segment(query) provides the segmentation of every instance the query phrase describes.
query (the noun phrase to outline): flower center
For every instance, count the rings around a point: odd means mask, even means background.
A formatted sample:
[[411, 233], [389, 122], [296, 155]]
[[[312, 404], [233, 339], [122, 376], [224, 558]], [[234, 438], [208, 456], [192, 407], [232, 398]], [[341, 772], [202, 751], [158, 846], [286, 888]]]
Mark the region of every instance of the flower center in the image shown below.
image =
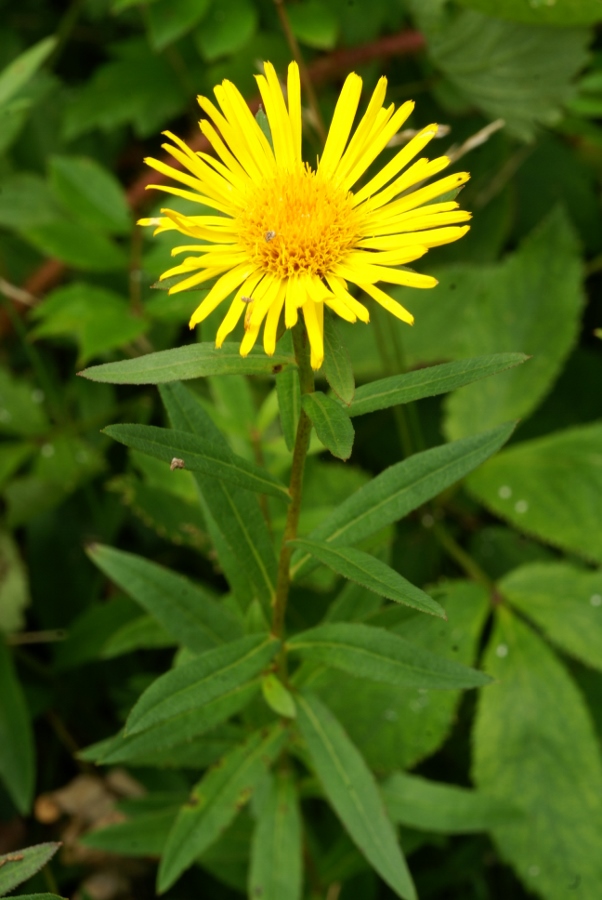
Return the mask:
[[245, 211], [237, 218], [240, 226], [239, 239], [248, 249], [252, 260], [260, 267], [282, 278], [298, 274], [310, 274], [322, 277], [334, 266], [357, 241], [359, 234], [359, 218], [351, 204], [351, 195], [323, 180], [308, 167], [292, 173], [285, 172], [254, 187], [248, 198]]

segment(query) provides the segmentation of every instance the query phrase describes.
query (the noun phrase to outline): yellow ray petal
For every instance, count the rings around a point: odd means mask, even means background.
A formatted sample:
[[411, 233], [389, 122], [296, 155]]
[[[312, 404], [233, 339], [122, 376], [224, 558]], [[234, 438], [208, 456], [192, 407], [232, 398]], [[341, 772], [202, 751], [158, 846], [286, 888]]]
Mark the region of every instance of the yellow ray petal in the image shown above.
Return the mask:
[[432, 124], [423, 129], [402, 148], [387, 165], [354, 195], [356, 204], [373, 195], [392, 179], [399, 172], [437, 135], [438, 125]]
[[369, 322], [369, 311], [363, 304], [358, 301], [348, 292], [344, 278], [334, 274], [326, 276], [328, 282], [338, 300], [344, 304], [355, 316], [365, 323]]
[[323, 153], [319, 162], [318, 171], [325, 179], [331, 177], [340, 161], [351, 130], [361, 94], [362, 80], [357, 74], [351, 73], [347, 78], [344, 84], [335, 109]]
[[385, 97], [387, 85], [387, 78], [382, 76], [379, 80], [369, 102], [366, 110], [348, 144], [337, 167], [335, 174], [336, 181], [343, 177], [356, 160], [357, 155], [371, 131], [381, 110]]
[[290, 62], [288, 69], [287, 87], [288, 101], [288, 110], [291, 128], [294, 160], [297, 164], [302, 164], [302, 120], [301, 91], [299, 67], [296, 62]]
[[[219, 304], [247, 278], [251, 275], [254, 270], [253, 265], [246, 263], [224, 273], [213, 286], [205, 298], [194, 313], [190, 320], [189, 327], [192, 328], [207, 317]], [[177, 285], [172, 291], [181, 290], [181, 285]]]
[[[341, 263], [350, 269], [359, 270], [366, 266], [382, 265], [391, 266], [403, 265], [421, 258], [427, 251], [427, 247], [416, 241], [408, 247], [402, 244], [397, 249], [378, 252], [374, 251], [351, 251]], [[409, 237], [418, 237], [411, 234]]]
[[[232, 126], [227, 119], [208, 98], [200, 95], [197, 99], [202, 109], [210, 116], [230, 150], [250, 177], [256, 179], [261, 177], [261, 166], [257, 164], [244, 139], [240, 132], [240, 128]], [[223, 96], [222, 88], [218, 85], [214, 90], [216, 97]], [[228, 104], [224, 98], [224, 104]]]
[[323, 323], [324, 307], [323, 303], [316, 303], [309, 299], [303, 306], [302, 309], [310, 344], [310, 357], [311, 367], [315, 370], [320, 368], [324, 358]]
[[251, 296], [263, 277], [263, 272], [257, 271], [247, 278], [237, 292], [234, 299], [231, 304], [229, 309], [218, 329], [216, 337], [216, 347], [221, 347], [225, 339], [235, 327], [240, 318], [247, 309], [247, 303], [240, 298]]
[[395, 197], [404, 192], [418, 183], [426, 180], [437, 174], [448, 166], [450, 162], [449, 157], [440, 157], [430, 161], [426, 159], [419, 160], [387, 187], [372, 197], [366, 200], [363, 208], [371, 211], [384, 206]]
[[281, 282], [278, 286], [278, 291], [270, 306], [268, 311], [264, 328], [264, 349], [267, 355], [271, 356], [275, 353], [278, 325], [281, 312], [284, 304], [286, 291], [286, 282]]
[[[264, 174], [273, 171], [275, 167], [275, 158], [272, 148], [251, 112], [246, 102], [236, 87], [230, 82], [226, 80], [222, 84], [222, 94], [229, 121], [235, 128], [248, 148], [260, 170]], [[223, 108], [222, 99], [218, 97]]]
[[389, 204], [381, 209], [383, 223], [389, 218], [395, 217], [399, 213], [417, 209], [436, 197], [440, 196], [459, 187], [468, 181], [471, 176], [467, 173], [455, 173], [417, 190]]
[[392, 116], [390, 120], [377, 137], [371, 140], [349, 173], [341, 182], [341, 186], [345, 191], [350, 189], [387, 145], [389, 141], [407, 119], [414, 107], [413, 103], [404, 103]]
[[411, 325], [414, 323], [414, 316], [401, 305], [390, 297], [380, 289], [374, 285], [368, 284], [359, 284], [360, 288], [379, 303], [385, 309], [401, 320]]
[[211, 208], [230, 215], [232, 214], [232, 209], [220, 203], [205, 195], [198, 194], [193, 192], [168, 185], [156, 184], [148, 184], [145, 189], [156, 189], [172, 195], [178, 196], [196, 203], [202, 204]]
[[265, 75], [255, 75], [270, 126], [276, 159], [279, 165], [286, 169], [291, 170], [295, 167], [296, 159], [291, 121], [284, 100], [281, 87], [273, 65], [266, 62], [264, 66]]
[[362, 268], [358, 266], [348, 271], [344, 266], [336, 267], [335, 271], [343, 277], [357, 284], [374, 284], [380, 281], [393, 284], [422, 288], [434, 288], [438, 283], [437, 279], [430, 276], [404, 269], [398, 269], [375, 265]]
[[391, 249], [397, 246], [399, 242], [399, 236], [407, 233], [471, 221], [472, 215], [468, 210], [456, 210], [432, 215], [420, 213], [413, 218], [405, 218], [395, 225], [393, 219], [391, 224], [379, 228], [369, 227], [368, 232], [374, 236], [357, 241], [357, 247], [370, 247], [374, 249]]

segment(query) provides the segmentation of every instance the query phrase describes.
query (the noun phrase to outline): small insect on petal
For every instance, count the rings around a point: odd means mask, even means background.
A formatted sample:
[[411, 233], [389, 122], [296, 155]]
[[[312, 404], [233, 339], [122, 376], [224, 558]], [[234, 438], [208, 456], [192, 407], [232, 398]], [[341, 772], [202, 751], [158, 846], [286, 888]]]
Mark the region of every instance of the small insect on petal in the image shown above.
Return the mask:
[[253, 298], [250, 296], [241, 296], [240, 299], [242, 302], [246, 304], [251, 303]]
[[185, 463], [182, 459], [174, 457], [170, 464], [170, 470], [173, 471], [177, 469], [185, 469]]
[[276, 232], [272, 230], [270, 230], [266, 232], [265, 237], [266, 242], [271, 242], [276, 236]]

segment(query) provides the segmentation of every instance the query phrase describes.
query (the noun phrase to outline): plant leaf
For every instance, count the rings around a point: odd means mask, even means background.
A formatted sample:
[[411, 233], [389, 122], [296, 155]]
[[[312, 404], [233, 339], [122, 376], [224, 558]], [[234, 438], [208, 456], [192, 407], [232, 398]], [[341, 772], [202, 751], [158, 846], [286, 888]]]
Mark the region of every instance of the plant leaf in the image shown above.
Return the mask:
[[478, 687], [490, 683], [489, 677], [483, 673], [437, 655], [385, 629], [358, 623], [346, 623], [340, 622], [316, 626], [294, 636], [286, 643], [290, 652], [299, 652], [306, 659], [322, 662], [358, 677], [395, 685], [423, 688], [450, 689]]
[[446, 618], [444, 609], [424, 592], [413, 585], [385, 563], [371, 555], [349, 547], [333, 547], [327, 544], [301, 539], [289, 542], [294, 546], [305, 550], [339, 574], [365, 587], [379, 595], [430, 614]]
[[[33, 734], [29, 713], [22, 690], [12, 663], [11, 654], [0, 636], [0, 721], [0, 779], [20, 813], [25, 814], [29, 812], [34, 789], [35, 767]], [[2, 869], [0, 869], [0, 888], [3, 883]], [[15, 886], [20, 881], [14, 881]]]
[[336, 401], [319, 391], [304, 394], [301, 399], [303, 409], [310, 419], [322, 444], [335, 456], [346, 461], [351, 454], [354, 437], [354, 429], [347, 413]]
[[16, 58], [0, 73], [0, 107], [5, 106], [28, 82], [54, 49], [57, 42], [56, 36], [49, 36], [38, 42]]
[[324, 319], [324, 350], [325, 350], [323, 367], [324, 375], [329, 385], [340, 400], [348, 407], [354, 399], [356, 389], [352, 364], [347, 350], [341, 339], [334, 316], [326, 315]]
[[62, 844], [55, 842], [46, 842], [0, 856], [0, 896], [3, 896], [14, 888], [35, 875], [54, 855]]
[[312, 762], [327, 798], [354, 842], [377, 872], [399, 897], [415, 900], [416, 893], [393, 827], [387, 815], [374, 778], [361, 755], [330, 711], [310, 693], [298, 697], [298, 722], [301, 733], [307, 745]]
[[551, 24], [565, 26], [570, 26], [592, 24], [602, 20], [602, 12], [598, 0], [557, 0], [553, 3], [538, 4], [534, 3], [526, 3], [522, 0], [460, 0], [461, 5], [501, 19], [528, 24]]
[[296, 718], [296, 708], [293, 696], [274, 673], [268, 673], [262, 680], [262, 691], [265, 701], [271, 709], [279, 715], [288, 718]]
[[269, 900], [301, 900], [303, 873], [302, 842], [302, 825], [296, 788], [292, 776], [287, 773], [276, 773], [268, 798], [264, 801], [252, 840], [249, 879], [249, 896]]
[[301, 408], [301, 396], [298, 372], [295, 367], [289, 366], [276, 376], [277, 395], [281, 426], [287, 448], [292, 451], [294, 445]]
[[241, 357], [237, 345], [227, 343], [221, 349], [216, 349], [213, 342], [187, 345], [146, 355], [135, 359], [125, 360], [91, 367], [78, 374], [92, 380], [117, 384], [159, 384], [219, 374], [271, 374], [281, 371], [285, 366], [296, 365], [292, 357], [275, 354], [269, 358], [260, 351], [252, 352], [245, 358]]
[[193, 789], [190, 799], [181, 809], [168, 839], [159, 870], [158, 881], [158, 892], [166, 891], [205, 849], [215, 842], [221, 833], [232, 821], [240, 809], [248, 802], [258, 782], [266, 773], [287, 742], [289, 732], [279, 724], [266, 733], [258, 731], [210, 770]]

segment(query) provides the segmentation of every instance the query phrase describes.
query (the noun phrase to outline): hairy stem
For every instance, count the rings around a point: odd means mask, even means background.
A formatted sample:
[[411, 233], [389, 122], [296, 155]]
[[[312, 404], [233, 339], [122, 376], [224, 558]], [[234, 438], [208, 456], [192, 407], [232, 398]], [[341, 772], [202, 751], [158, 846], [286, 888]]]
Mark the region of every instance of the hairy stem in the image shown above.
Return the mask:
[[[305, 412], [301, 410], [293, 452], [289, 491], [291, 497], [283, 537], [279, 560], [272, 626], [272, 633], [279, 638], [283, 634], [290, 583], [290, 565], [292, 549], [287, 542], [296, 538], [302, 496], [303, 474], [311, 433], [311, 422]], [[300, 321], [292, 330], [293, 339], [302, 395], [314, 391], [314, 378], [310, 363], [310, 352], [309, 343], [304, 325]]]

